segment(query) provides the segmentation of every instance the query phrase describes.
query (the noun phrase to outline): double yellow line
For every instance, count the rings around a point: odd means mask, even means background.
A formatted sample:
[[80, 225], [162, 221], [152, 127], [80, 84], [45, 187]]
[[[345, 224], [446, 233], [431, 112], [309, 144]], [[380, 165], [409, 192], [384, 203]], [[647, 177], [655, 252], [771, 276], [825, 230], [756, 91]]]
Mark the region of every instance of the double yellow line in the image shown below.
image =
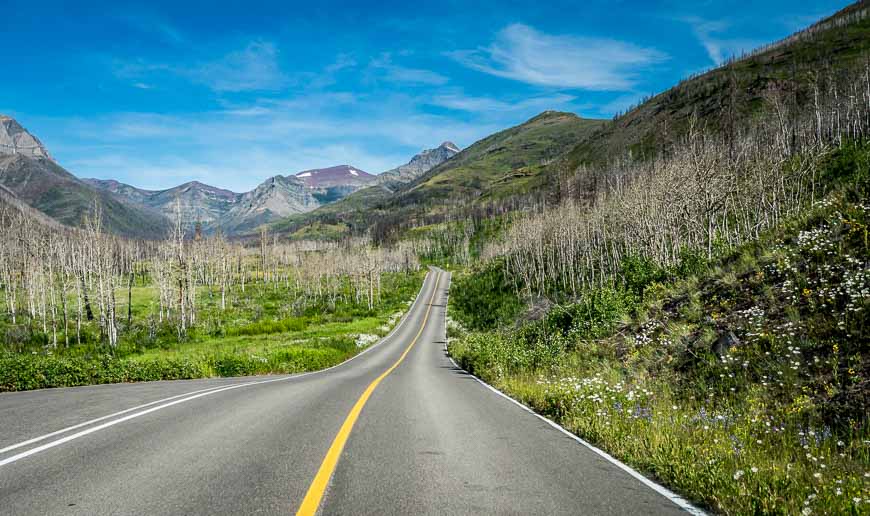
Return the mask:
[[366, 403], [375, 389], [383, 379], [399, 366], [420, 338], [426, 326], [440, 281], [441, 273], [437, 272], [435, 284], [428, 306], [419, 330], [413, 339], [395, 363], [369, 384], [352, 408], [339, 430], [326, 455], [297, 512], [297, 516], [315, 515], [318, 509], [345, 445], [349, 437], [353, 427]]

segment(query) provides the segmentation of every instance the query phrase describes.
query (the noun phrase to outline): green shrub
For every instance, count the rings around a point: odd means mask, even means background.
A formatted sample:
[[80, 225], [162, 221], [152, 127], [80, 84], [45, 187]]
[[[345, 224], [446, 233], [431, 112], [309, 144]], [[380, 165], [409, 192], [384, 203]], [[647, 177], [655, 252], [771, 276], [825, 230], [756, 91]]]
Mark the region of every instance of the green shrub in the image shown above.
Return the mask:
[[475, 330], [493, 329], [503, 324], [512, 322], [522, 309], [522, 304], [512, 283], [507, 279], [502, 262], [497, 260], [490, 263], [484, 268], [465, 275], [460, 275], [456, 277], [450, 289], [451, 306], [455, 307], [455, 318], [467, 328]]
[[250, 356], [230, 354], [218, 356], [214, 358], [213, 366], [216, 372], [219, 376], [228, 377], [250, 375], [255, 374], [259, 369], [263, 367], [264, 362], [259, 359]]
[[630, 254], [623, 256], [620, 265], [620, 272], [622, 279], [622, 285], [625, 290], [634, 294], [638, 299], [642, 299], [644, 291], [648, 286], [656, 282], [664, 281], [668, 278], [667, 270], [660, 266], [653, 259], [637, 254]]
[[632, 311], [636, 305], [634, 296], [624, 291], [611, 288], [597, 288], [583, 292], [577, 301], [568, 305], [553, 307], [545, 319], [545, 326], [551, 330], [556, 330], [566, 337], [570, 337], [574, 340], [596, 338], [607, 335], [611, 332], [615, 324]]

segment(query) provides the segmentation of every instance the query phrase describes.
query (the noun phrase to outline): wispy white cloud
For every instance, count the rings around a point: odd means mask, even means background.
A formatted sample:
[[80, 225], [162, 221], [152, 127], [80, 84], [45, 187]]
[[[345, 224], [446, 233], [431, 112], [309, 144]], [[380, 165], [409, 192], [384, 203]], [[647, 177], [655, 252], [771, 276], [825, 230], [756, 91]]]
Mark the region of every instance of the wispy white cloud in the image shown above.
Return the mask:
[[436, 72], [426, 69], [407, 67], [395, 64], [390, 53], [384, 53], [377, 58], [372, 60], [370, 64], [370, 69], [381, 73], [383, 79], [390, 82], [410, 84], [439, 86], [445, 84], [449, 81], [448, 77]]
[[335, 58], [334, 62], [324, 68], [325, 73], [334, 73], [348, 68], [352, 68], [357, 65], [357, 61], [349, 54], [345, 53], [341, 53]]
[[287, 76], [283, 73], [278, 62], [278, 51], [275, 45], [269, 42], [258, 40], [249, 43], [244, 49], [231, 52], [217, 60], [200, 64], [189, 70], [179, 71], [194, 80], [206, 84], [212, 89], [219, 92], [226, 92], [278, 90], [285, 86], [288, 82]]
[[291, 83], [290, 78], [282, 71], [279, 61], [279, 51], [273, 43], [261, 40], [255, 40], [248, 43], [244, 48], [230, 52], [215, 59], [190, 63], [174, 63], [154, 62], [143, 59], [113, 59], [112, 66], [114, 75], [118, 78], [132, 81], [133, 87], [151, 86], [151, 81], [167, 74], [184, 78], [195, 83], [203, 84], [216, 92], [277, 91]]
[[344, 163], [375, 173], [400, 165], [421, 149], [449, 140], [465, 145], [506, 126], [503, 121], [484, 120], [464, 121], [419, 111], [419, 99], [403, 96], [388, 95], [373, 102], [353, 94], [334, 93], [313, 93], [285, 99], [264, 98], [247, 105], [235, 105], [209, 112], [172, 114], [142, 113], [120, 113], [85, 119], [56, 119], [51, 124], [64, 134], [74, 134], [80, 143], [73, 146], [76, 155], [67, 160], [61, 155], [59, 161], [80, 176], [118, 179], [145, 188], [166, 188], [191, 179], [238, 191], [249, 190], [269, 176]]
[[466, 67], [486, 73], [535, 85], [564, 88], [575, 88], [604, 91], [623, 91], [631, 89], [640, 71], [649, 66], [666, 60], [667, 56], [658, 50], [612, 39], [545, 34], [527, 25], [513, 24], [500, 31], [492, 44], [484, 48], [451, 52], [447, 54]]
[[706, 51], [713, 64], [720, 64], [730, 57], [740, 55], [761, 45], [762, 41], [744, 38], [733, 38], [722, 35], [730, 29], [730, 23], [722, 20], [707, 20], [696, 17], [687, 17], [682, 20], [690, 25], [695, 35]]

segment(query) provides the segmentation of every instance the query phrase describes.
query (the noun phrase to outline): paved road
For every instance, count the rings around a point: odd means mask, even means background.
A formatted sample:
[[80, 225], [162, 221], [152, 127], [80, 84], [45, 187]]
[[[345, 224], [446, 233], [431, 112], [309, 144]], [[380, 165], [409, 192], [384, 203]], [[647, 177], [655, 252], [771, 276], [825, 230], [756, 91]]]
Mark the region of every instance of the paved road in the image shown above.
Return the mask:
[[[0, 394], [0, 514], [285, 514], [297, 512], [304, 500], [324, 514], [664, 514], [682, 512], [677, 505], [610, 462], [483, 385], [454, 366], [444, 352], [445, 331], [444, 316], [450, 274], [433, 269], [404, 321], [394, 334], [359, 357], [329, 370], [314, 374], [111, 385]], [[75, 425], [81, 426], [26, 445], [22, 442]]]

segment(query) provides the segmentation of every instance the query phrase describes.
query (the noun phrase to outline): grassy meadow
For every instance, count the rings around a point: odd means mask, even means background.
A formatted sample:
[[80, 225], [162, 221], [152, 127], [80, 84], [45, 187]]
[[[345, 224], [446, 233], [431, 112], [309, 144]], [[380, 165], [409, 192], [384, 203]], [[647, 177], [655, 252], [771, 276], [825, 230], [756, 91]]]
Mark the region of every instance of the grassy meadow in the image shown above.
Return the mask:
[[346, 360], [388, 333], [406, 311], [422, 283], [423, 273], [384, 273], [378, 300], [371, 309], [348, 292], [305, 292], [291, 282], [251, 282], [243, 289], [235, 284], [227, 291], [225, 308], [221, 309], [221, 295], [218, 287], [197, 286], [197, 323], [180, 336], [174, 321], [167, 317], [160, 321], [157, 289], [145, 278], [128, 291], [126, 286], [115, 291], [119, 336], [117, 347], [109, 347], [99, 333], [98, 313], [92, 321], [84, 320], [79, 334], [75, 335], [75, 322], [71, 320], [67, 336], [61, 332], [54, 347], [51, 328], [44, 328], [39, 320], [29, 320], [20, 314], [16, 325], [6, 316], [0, 319], [0, 334], [6, 337], [0, 354], [0, 391], [9, 391], [102, 383], [278, 373], [292, 373], [322, 369]]

